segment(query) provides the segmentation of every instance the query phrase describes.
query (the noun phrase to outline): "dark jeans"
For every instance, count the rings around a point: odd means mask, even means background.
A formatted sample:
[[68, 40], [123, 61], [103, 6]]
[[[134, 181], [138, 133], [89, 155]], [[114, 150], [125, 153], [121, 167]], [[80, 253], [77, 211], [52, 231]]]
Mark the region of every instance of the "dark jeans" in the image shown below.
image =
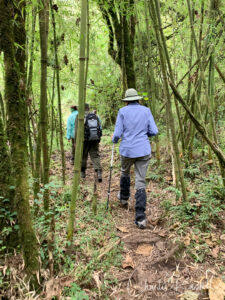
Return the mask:
[[97, 141], [84, 141], [83, 152], [82, 164], [82, 168], [80, 168], [84, 171], [86, 169], [87, 165], [88, 153], [90, 156], [95, 170], [101, 170], [100, 156], [99, 153], [99, 142]]
[[74, 162], [75, 152], [75, 139], [72, 138], [72, 147], [71, 158]]

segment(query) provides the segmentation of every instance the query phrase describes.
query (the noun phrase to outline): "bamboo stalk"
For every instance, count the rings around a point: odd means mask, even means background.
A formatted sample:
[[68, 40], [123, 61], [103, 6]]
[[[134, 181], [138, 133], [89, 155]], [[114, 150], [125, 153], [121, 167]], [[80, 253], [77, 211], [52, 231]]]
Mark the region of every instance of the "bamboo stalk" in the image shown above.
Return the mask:
[[[148, 13], [147, 4], [147, 0], [145, 0], [144, 4], [145, 12], [145, 22], [147, 35], [148, 43], [149, 60], [150, 78], [150, 84], [148, 79], [147, 78], [148, 93], [148, 97], [152, 99], [152, 104], [151, 108], [152, 108], [153, 115], [157, 120], [156, 115], [156, 88], [155, 75], [152, 61], [151, 52], [152, 52], [151, 45], [150, 31], [149, 24]], [[157, 134], [155, 138], [154, 137], [156, 144], [156, 156], [158, 167], [160, 164], [160, 150], [159, 137]]]
[[51, 129], [50, 142], [49, 159], [49, 164], [50, 162], [52, 153], [53, 143], [54, 133], [54, 129], [56, 129], [54, 125], [54, 105], [55, 89], [55, 68], [54, 70], [52, 84], [52, 94], [50, 98], [51, 98]]
[[[157, 10], [159, 6], [157, 5], [155, 9], [154, 5], [153, 0], [150, 0], [149, 2], [151, 10], [152, 15], [152, 19], [155, 32], [155, 35], [157, 42], [159, 52], [161, 68], [162, 72], [164, 87], [166, 97], [168, 101], [167, 102], [167, 110], [168, 118], [171, 134], [174, 153], [175, 158], [175, 162], [177, 165], [177, 173], [179, 177], [179, 181], [180, 181], [183, 198], [184, 201], [187, 201], [187, 194], [184, 179], [183, 172], [179, 155], [179, 151], [177, 143], [176, 136], [174, 121], [172, 110], [171, 99], [169, 89], [167, 73], [166, 66], [166, 56], [165, 49], [163, 43], [163, 42], [160, 38], [161, 35], [161, 39], [162, 38], [162, 34], [160, 35], [159, 28], [159, 24], [157, 18], [156, 11]], [[158, 16], [160, 12], [157, 12]]]
[[76, 204], [78, 193], [78, 189], [80, 178], [80, 173], [81, 163], [83, 151], [84, 126], [84, 115], [85, 93], [85, 53], [87, 33], [87, 0], [82, 0], [81, 11], [81, 19], [80, 42], [80, 56], [79, 61], [80, 59], [79, 76], [79, 107], [78, 124], [76, 144], [74, 172], [72, 191], [70, 207], [70, 212], [68, 225], [67, 240], [72, 243], [73, 237], [73, 231], [74, 225]]
[[207, 132], [205, 128], [197, 119], [188, 107], [187, 105], [172, 82], [170, 82], [170, 85], [174, 93], [177, 100], [181, 103], [183, 107], [186, 111], [187, 112], [189, 117], [194, 124], [199, 133], [201, 134], [203, 138], [210, 147], [217, 157], [221, 167], [221, 174], [224, 187], [225, 185], [225, 155], [220, 147], [213, 141], [209, 138]]
[[[155, 0], [156, 14], [156, 15], [158, 22], [158, 29], [161, 37], [163, 50], [165, 54], [166, 61], [168, 66], [170, 76], [173, 82], [175, 82], [171, 64], [167, 47], [166, 42], [165, 36], [164, 36], [162, 24], [161, 19], [160, 9], [159, 0]], [[178, 105], [178, 104], [175, 100], [175, 104], [178, 121], [179, 127], [180, 128], [181, 140], [182, 148], [183, 152], [185, 152], [184, 135], [183, 127], [182, 125], [180, 113]], [[176, 152], [175, 150], [174, 152]]]
[[59, 67], [58, 56], [57, 42], [56, 37], [56, 25], [54, 12], [53, 7], [52, 0], [50, 0], [51, 13], [52, 19], [53, 32], [54, 40], [54, 51], [55, 59], [56, 77], [57, 87], [58, 105], [59, 125], [60, 144], [61, 154], [62, 174], [62, 179], [64, 185], [65, 183], [65, 155], [64, 151], [63, 132], [62, 114], [61, 103], [60, 83]]

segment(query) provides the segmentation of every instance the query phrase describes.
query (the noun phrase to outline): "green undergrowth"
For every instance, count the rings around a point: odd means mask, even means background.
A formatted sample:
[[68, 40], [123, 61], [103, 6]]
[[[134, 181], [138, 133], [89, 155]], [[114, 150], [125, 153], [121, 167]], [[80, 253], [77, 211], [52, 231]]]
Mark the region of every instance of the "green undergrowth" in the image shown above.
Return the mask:
[[[73, 240], [71, 247], [72, 251], [69, 255], [67, 252], [67, 245], [66, 236], [69, 206], [71, 196], [70, 187], [62, 188], [58, 183], [51, 183], [49, 188], [50, 192], [51, 208], [48, 214], [48, 220], [46, 225], [46, 215], [41, 208], [35, 220], [35, 225], [41, 245], [41, 253], [42, 267], [46, 269], [49, 265], [48, 256], [49, 258], [48, 249], [49, 239], [52, 244], [52, 252], [54, 259], [54, 273], [58, 276], [69, 276], [73, 281], [70, 287], [66, 287], [63, 291], [63, 295], [75, 300], [82, 299], [89, 299], [87, 294], [82, 290], [87, 289], [93, 293], [98, 294], [99, 290], [96, 285], [95, 279], [96, 273], [100, 278], [100, 285], [101, 295], [105, 295], [105, 299], [107, 299], [107, 291], [109, 286], [115, 282], [114, 278], [110, 273], [110, 268], [120, 266], [122, 257], [121, 255], [122, 249], [122, 244], [116, 245], [118, 238], [115, 233], [115, 225], [111, 214], [106, 212], [106, 203], [98, 200], [97, 213], [95, 216], [92, 211], [92, 202], [93, 194], [92, 187], [81, 184], [80, 189], [80, 195], [78, 200], [76, 209], [75, 230]], [[38, 201], [41, 201], [44, 187], [40, 192]]]
[[222, 185], [220, 175], [215, 165], [209, 164], [205, 164], [204, 158], [197, 157], [193, 162], [185, 167], [184, 174], [188, 194], [188, 198], [186, 202], [182, 202], [182, 195], [180, 190], [173, 186], [172, 182], [170, 162], [164, 162], [158, 167], [155, 159], [151, 159], [150, 167], [146, 178], [156, 183], [159, 189], [165, 191], [162, 193], [151, 192], [152, 197], [160, 198], [162, 208], [164, 209], [166, 220], [170, 229], [176, 232], [177, 238], [184, 242], [188, 253], [196, 262], [201, 262], [211, 253], [212, 249], [221, 244], [219, 237], [225, 233], [223, 218], [223, 212], [225, 208], [225, 189]]

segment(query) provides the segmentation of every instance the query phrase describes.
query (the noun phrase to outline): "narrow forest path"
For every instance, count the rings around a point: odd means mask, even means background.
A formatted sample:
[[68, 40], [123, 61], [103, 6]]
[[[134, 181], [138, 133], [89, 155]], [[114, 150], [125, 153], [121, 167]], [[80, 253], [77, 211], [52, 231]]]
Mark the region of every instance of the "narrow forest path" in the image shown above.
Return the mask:
[[[182, 300], [208, 299], [208, 289], [207, 285], [211, 276], [218, 276], [218, 266], [215, 265], [216, 253], [214, 258], [210, 256], [201, 263], [196, 263], [186, 252], [185, 245], [189, 245], [190, 242], [183, 232], [183, 240], [177, 233], [179, 224], [168, 222], [169, 216], [165, 212], [161, 205], [162, 201], [175, 197], [159, 180], [149, 181], [147, 185], [147, 208], [146, 213], [148, 220], [147, 228], [143, 230], [138, 229], [134, 223], [135, 206], [134, 193], [134, 170], [131, 171], [131, 196], [128, 209], [120, 207], [116, 196], [119, 188], [119, 180], [120, 176], [119, 167], [119, 156], [116, 152], [114, 160], [114, 165], [111, 188], [110, 203], [110, 211], [115, 222], [115, 230], [123, 245], [123, 260], [120, 268], [112, 268], [110, 271], [117, 282], [108, 293], [110, 299], [122, 300], [129, 299], [142, 299], [165, 300], [184, 299]], [[98, 184], [98, 201], [106, 203], [107, 195], [111, 149], [111, 145], [101, 145], [101, 159], [103, 170], [103, 182]], [[86, 179], [81, 181], [81, 185], [86, 185], [93, 186], [93, 182], [94, 172], [91, 163], [89, 159]], [[171, 169], [170, 162], [166, 162], [164, 156], [162, 163], [165, 164], [163, 174], [167, 181], [166, 183], [167, 187], [171, 186]], [[67, 176], [72, 181], [72, 168], [69, 158], [70, 155], [68, 151], [67, 156]], [[149, 166], [149, 174], [154, 174], [154, 169], [157, 166]], [[92, 299], [105, 299], [100, 296]]]

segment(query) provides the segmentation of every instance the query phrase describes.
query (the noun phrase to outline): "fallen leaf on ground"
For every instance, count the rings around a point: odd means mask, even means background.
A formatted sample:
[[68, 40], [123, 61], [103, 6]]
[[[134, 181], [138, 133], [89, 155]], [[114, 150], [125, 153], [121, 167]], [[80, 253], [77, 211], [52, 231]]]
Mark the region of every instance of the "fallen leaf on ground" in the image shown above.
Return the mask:
[[209, 288], [209, 299], [212, 300], [224, 300], [225, 294], [225, 284], [220, 278], [216, 277], [211, 280]]
[[155, 226], [156, 225], [157, 225], [160, 220], [160, 218], [156, 217], [157, 218], [153, 218], [149, 217], [148, 220], [148, 222]]
[[123, 226], [116, 226], [116, 228], [120, 231], [124, 233], [128, 233], [129, 231], [130, 230]]
[[165, 176], [165, 179], [168, 181], [173, 181], [173, 180], [172, 176]]
[[181, 300], [197, 300], [198, 298], [198, 294], [197, 294], [192, 291], [188, 290], [187, 289], [181, 297]]
[[191, 240], [190, 236], [187, 235], [184, 239], [184, 243], [187, 247], [188, 245], [189, 247]]
[[157, 248], [161, 251], [165, 250], [165, 246], [164, 242], [160, 241], [156, 243]]
[[211, 240], [207, 238], [208, 239], [205, 239], [206, 244], [210, 247], [213, 247], [214, 245], [214, 244]]
[[79, 240], [75, 240], [74, 245], [76, 247], [80, 246], [80, 241]]
[[152, 253], [153, 246], [147, 245], [148, 244], [144, 244], [139, 246], [138, 247], [136, 251], [136, 253], [141, 255], [148, 256]]
[[171, 225], [169, 229], [171, 230], [176, 228], [177, 226], [179, 228], [180, 227], [180, 223], [178, 222], [174, 223], [172, 226]]
[[128, 254], [127, 254], [125, 259], [122, 264], [122, 268], [124, 268], [124, 269], [128, 267], [130, 267], [134, 269], [134, 263], [132, 257]]
[[52, 278], [46, 282], [45, 285], [45, 298], [46, 300], [50, 300], [54, 297], [57, 296], [55, 297], [60, 297], [62, 292], [62, 287], [60, 285], [58, 280], [54, 278]]
[[163, 231], [158, 232], [158, 235], [162, 237], [164, 237], [168, 234], [167, 233], [165, 230], [161, 230]]
[[221, 241], [222, 240], [225, 240], [225, 234], [224, 234], [220, 236]]
[[83, 229], [87, 226], [83, 223], [81, 223], [80, 226], [81, 229]]
[[213, 248], [211, 252], [210, 251], [210, 255], [214, 258], [217, 258], [219, 254], [220, 248], [219, 246], [215, 246], [217, 247]]

